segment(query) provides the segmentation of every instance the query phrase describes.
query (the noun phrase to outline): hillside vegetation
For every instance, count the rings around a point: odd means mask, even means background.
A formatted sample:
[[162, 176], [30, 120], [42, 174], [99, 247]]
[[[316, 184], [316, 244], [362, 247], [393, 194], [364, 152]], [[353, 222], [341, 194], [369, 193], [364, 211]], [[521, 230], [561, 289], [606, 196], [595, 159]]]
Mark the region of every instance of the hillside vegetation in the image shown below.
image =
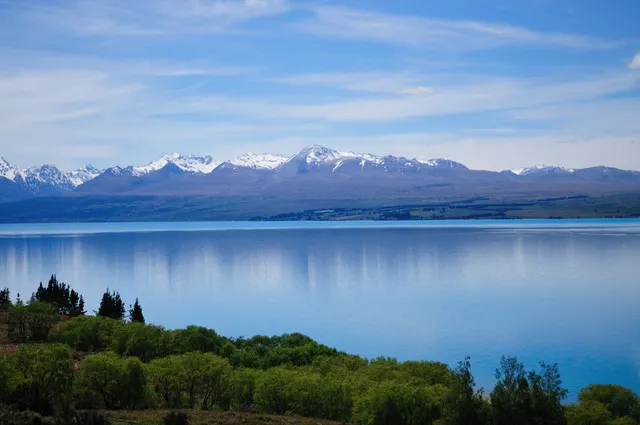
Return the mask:
[[[0, 355], [0, 422], [9, 425], [48, 423], [77, 425], [113, 423], [152, 424], [208, 423], [225, 424], [327, 424], [331, 421], [363, 425], [636, 425], [640, 419], [640, 401], [634, 391], [615, 385], [591, 385], [579, 392], [577, 404], [565, 405], [566, 391], [563, 387], [558, 365], [541, 363], [529, 371], [514, 357], [497, 358], [496, 385], [488, 394], [475, 386], [470, 359], [463, 359], [454, 369], [440, 362], [418, 361], [400, 362], [391, 358], [367, 359], [337, 351], [298, 333], [270, 337], [228, 338], [217, 334], [214, 330], [196, 326], [173, 330], [145, 323], [141, 304], [137, 300], [127, 316], [124, 302], [116, 291], [106, 290], [95, 316], [85, 315], [83, 297], [53, 276], [47, 285], [40, 285], [29, 301], [11, 300], [8, 288], [0, 292], [0, 306], [4, 341]], [[310, 421], [299, 417], [324, 419]]]

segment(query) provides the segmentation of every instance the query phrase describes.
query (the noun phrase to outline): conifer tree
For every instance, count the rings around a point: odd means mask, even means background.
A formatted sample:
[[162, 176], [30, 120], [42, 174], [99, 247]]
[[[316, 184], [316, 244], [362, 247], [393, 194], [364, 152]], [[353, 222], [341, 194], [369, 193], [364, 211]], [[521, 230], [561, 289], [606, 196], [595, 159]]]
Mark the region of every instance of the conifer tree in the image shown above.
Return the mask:
[[5, 311], [9, 309], [10, 306], [11, 308], [12, 303], [10, 297], [10, 290], [7, 288], [3, 288], [5, 289], [0, 290], [0, 311]]
[[108, 287], [106, 291], [103, 295], [97, 315], [102, 317], [106, 317], [118, 320], [123, 320], [125, 316], [125, 306], [118, 292], [114, 291], [110, 291]]
[[130, 310], [129, 313], [130, 321], [132, 322], [136, 322], [145, 323], [145, 321], [141, 306], [140, 306], [138, 298], [137, 297], [133, 306]]
[[52, 275], [46, 287], [41, 282], [36, 292], [32, 294], [31, 301], [38, 301], [54, 305], [59, 315], [78, 316], [84, 314], [84, 301], [81, 295], [65, 283], [58, 281], [56, 275]]

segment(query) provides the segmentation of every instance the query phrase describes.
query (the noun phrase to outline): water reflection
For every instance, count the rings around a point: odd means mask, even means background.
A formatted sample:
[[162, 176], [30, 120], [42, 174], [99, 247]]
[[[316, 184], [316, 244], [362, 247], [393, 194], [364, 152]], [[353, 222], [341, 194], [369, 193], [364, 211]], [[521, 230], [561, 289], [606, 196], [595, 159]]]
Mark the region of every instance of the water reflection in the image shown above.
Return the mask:
[[294, 331], [304, 332], [330, 345], [367, 356], [386, 355], [453, 362], [471, 354], [481, 382], [490, 386], [491, 374], [501, 354], [516, 354], [532, 365], [536, 360], [558, 361], [572, 389], [593, 381], [613, 381], [639, 389], [640, 333], [638, 263], [640, 227], [611, 227], [598, 225], [593, 227], [564, 229], [466, 228], [303, 228], [299, 229], [106, 233], [85, 232], [76, 234], [6, 235], [0, 238], [0, 283], [27, 298], [40, 280], [53, 272], [80, 290], [93, 310], [106, 286], [119, 290], [127, 301], [140, 296], [147, 319], [173, 328], [191, 323], [208, 325], [227, 335], [271, 334]]

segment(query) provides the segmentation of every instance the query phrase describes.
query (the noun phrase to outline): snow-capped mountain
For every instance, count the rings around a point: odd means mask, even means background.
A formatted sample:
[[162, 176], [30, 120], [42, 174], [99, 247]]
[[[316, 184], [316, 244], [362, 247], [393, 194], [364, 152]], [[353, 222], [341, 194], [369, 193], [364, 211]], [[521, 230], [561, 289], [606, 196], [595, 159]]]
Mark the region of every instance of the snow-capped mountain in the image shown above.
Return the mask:
[[0, 157], [0, 202], [39, 196], [54, 196], [74, 190], [78, 195], [239, 196], [292, 196], [297, 193], [301, 196], [335, 196], [339, 193], [348, 198], [355, 196], [377, 197], [380, 192], [390, 196], [430, 193], [435, 190], [451, 192], [459, 191], [474, 194], [479, 186], [494, 190], [547, 190], [559, 182], [572, 193], [581, 193], [599, 185], [628, 185], [640, 188], [640, 173], [605, 167], [578, 169], [542, 165], [500, 172], [471, 170], [462, 164], [448, 159], [413, 159], [388, 155], [384, 156], [335, 150], [319, 145], [312, 145], [291, 156], [263, 153], [248, 153], [227, 161], [215, 159], [211, 155], [198, 156], [170, 153], [144, 165], [115, 166], [102, 171], [90, 166], [70, 171], [63, 171], [52, 165], [19, 169]]
[[174, 164], [180, 169], [187, 173], [202, 173], [206, 174], [211, 172], [222, 163], [222, 161], [218, 161], [207, 155], [202, 157], [196, 156], [183, 156], [177, 153], [172, 153], [170, 154], [166, 154], [159, 159], [143, 166], [137, 166], [132, 168], [132, 175], [137, 176], [142, 176], [161, 169], [170, 163]]
[[228, 162], [233, 165], [241, 167], [245, 167], [255, 169], [259, 169], [272, 170], [277, 168], [289, 160], [289, 157], [271, 154], [258, 154], [250, 152], [234, 159]]
[[544, 165], [540, 164], [533, 167], [513, 169], [509, 171], [518, 176], [527, 176], [536, 175], [540, 176], [549, 175], [554, 175], [571, 174], [576, 171], [573, 169], [567, 168], [555, 165]]
[[318, 145], [313, 145], [304, 149], [299, 153], [290, 158], [287, 162], [297, 164], [298, 168], [311, 169], [315, 169], [330, 166], [333, 172], [337, 172], [347, 167], [352, 168], [356, 166], [363, 170], [378, 170], [386, 172], [413, 172], [426, 169], [457, 169], [464, 170], [468, 169], [464, 165], [450, 160], [442, 159], [419, 160], [393, 156], [389, 155], [385, 156], [378, 156], [367, 153], [359, 153], [339, 151], [331, 149]]
[[102, 172], [91, 165], [75, 170], [63, 171], [52, 165], [42, 165], [37, 167], [23, 168], [15, 167], [3, 158], [0, 158], [0, 176], [5, 178], [24, 188], [35, 195], [50, 194], [54, 194], [71, 190], [98, 176]]
[[418, 162], [431, 167], [438, 168], [463, 169], [466, 170], [468, 168], [462, 164], [454, 161], [440, 158], [425, 160], [418, 160]]

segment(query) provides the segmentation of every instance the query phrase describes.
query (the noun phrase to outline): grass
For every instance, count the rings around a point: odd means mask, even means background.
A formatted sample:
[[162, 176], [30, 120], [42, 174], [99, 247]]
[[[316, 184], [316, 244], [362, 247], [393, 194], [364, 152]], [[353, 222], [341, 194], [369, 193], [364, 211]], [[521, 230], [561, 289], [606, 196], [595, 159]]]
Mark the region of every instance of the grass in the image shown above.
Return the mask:
[[[278, 416], [262, 414], [238, 412], [223, 412], [192, 410], [187, 411], [181, 410], [187, 413], [191, 420], [190, 425], [338, 425], [339, 423], [320, 419], [304, 418], [289, 416]], [[108, 411], [104, 412], [107, 417], [111, 419], [114, 425], [122, 424], [133, 425], [159, 425], [163, 424], [163, 418], [172, 410], [148, 410], [144, 411]]]

